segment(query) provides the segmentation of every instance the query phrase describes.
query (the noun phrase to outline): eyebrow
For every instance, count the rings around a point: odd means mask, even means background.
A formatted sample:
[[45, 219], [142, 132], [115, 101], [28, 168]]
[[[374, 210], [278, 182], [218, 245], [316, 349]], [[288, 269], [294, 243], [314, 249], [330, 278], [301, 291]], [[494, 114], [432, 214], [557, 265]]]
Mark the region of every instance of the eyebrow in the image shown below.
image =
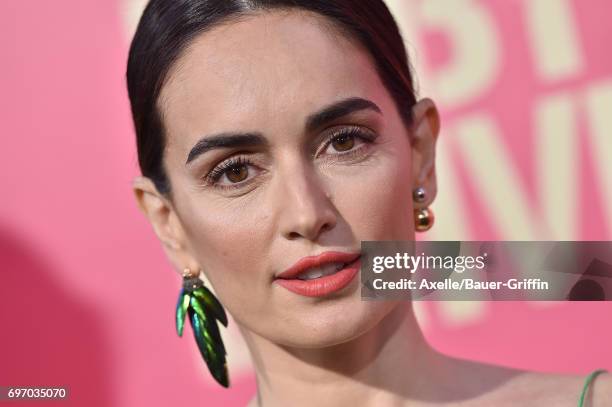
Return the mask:
[[367, 99], [356, 97], [352, 97], [334, 103], [311, 115], [307, 118], [305, 127], [308, 132], [312, 132], [326, 124], [355, 112], [363, 110], [372, 110], [382, 114], [381, 109], [373, 102]]
[[[312, 132], [328, 123], [341, 118], [355, 112], [365, 110], [372, 110], [381, 114], [381, 109], [373, 102], [367, 99], [356, 97], [352, 97], [335, 102], [308, 116], [305, 123], [305, 128], [307, 132]], [[267, 141], [261, 133], [221, 133], [211, 136], [206, 136], [200, 139], [189, 152], [186, 162], [186, 165], [201, 155], [208, 151], [219, 148], [253, 147], [266, 145]]]
[[219, 134], [202, 138], [196, 143], [189, 153], [187, 158], [186, 165], [202, 154], [210, 150], [218, 148], [247, 147], [267, 145], [266, 139], [259, 133], [222, 133]]

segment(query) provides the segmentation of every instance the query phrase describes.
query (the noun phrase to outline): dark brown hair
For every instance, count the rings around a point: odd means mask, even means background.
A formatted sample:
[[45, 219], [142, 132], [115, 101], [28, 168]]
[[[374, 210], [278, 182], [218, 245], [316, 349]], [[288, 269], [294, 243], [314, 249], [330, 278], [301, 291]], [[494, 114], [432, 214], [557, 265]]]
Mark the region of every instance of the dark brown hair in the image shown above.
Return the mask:
[[412, 125], [412, 108], [416, 101], [413, 81], [407, 54], [399, 29], [390, 12], [382, 0], [151, 0], [145, 9], [130, 47], [126, 76], [131, 108], [137, 139], [138, 160], [142, 174], [150, 178], [160, 193], [169, 195], [171, 190], [163, 162], [163, 155], [165, 143], [164, 127], [157, 103], [160, 92], [170, 68], [195, 36], [220, 24], [245, 15], [256, 10], [287, 9], [295, 8], [314, 12], [326, 17], [340, 29], [364, 47], [372, 56], [379, 76], [394, 100], [406, 126]]

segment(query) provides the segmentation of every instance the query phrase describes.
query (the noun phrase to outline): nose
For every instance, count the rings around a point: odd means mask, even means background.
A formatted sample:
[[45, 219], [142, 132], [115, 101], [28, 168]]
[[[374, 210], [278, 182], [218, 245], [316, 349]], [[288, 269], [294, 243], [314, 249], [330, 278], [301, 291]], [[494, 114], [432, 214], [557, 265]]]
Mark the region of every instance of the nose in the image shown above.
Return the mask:
[[302, 238], [312, 241], [318, 240], [323, 233], [334, 228], [337, 221], [337, 216], [329, 193], [325, 191], [319, 178], [313, 169], [306, 164], [300, 165], [295, 160], [291, 166], [292, 168], [280, 175], [281, 192], [278, 197], [281, 208], [281, 212], [279, 224], [281, 233], [286, 239], [293, 240]]

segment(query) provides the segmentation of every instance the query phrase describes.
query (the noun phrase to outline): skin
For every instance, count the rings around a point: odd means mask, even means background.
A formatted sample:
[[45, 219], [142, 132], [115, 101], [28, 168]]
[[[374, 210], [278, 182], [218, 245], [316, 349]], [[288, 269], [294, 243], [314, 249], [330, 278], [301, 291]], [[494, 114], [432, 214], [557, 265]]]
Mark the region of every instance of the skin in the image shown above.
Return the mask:
[[[361, 240], [414, 240], [414, 208], [430, 206], [436, 195], [435, 146], [441, 124], [434, 102], [424, 98], [414, 108], [415, 123], [407, 129], [366, 51], [340, 34], [323, 17], [300, 11], [265, 11], [215, 28], [197, 37], [171, 70], [158, 101], [168, 136], [164, 160], [172, 188], [172, 196], [161, 196], [147, 177], [137, 177], [132, 185], [140, 208], [150, 221], [176, 271], [202, 269], [221, 302], [239, 326], [250, 350], [256, 371], [258, 393], [249, 405], [280, 406], [310, 405], [314, 399], [320, 407], [343, 405], [437, 406], [526, 405], [575, 406], [584, 377], [531, 373], [449, 357], [432, 349], [424, 339], [409, 302], [361, 301], [357, 279], [339, 292], [323, 299], [299, 296], [274, 283], [273, 278], [303, 257], [331, 250], [358, 252]], [[188, 154], [200, 139], [227, 132], [258, 132], [266, 139], [266, 145], [208, 150], [186, 165]], [[308, 131], [304, 127], [308, 116], [346, 97], [372, 101], [381, 110], [362, 109]], [[225, 189], [213, 186], [204, 178], [213, 168], [234, 156], [247, 158], [250, 163], [217, 180]], [[356, 137], [343, 142], [327, 143], [338, 131], [349, 127], [377, 137], [371, 143]], [[594, 387], [594, 405], [606, 405], [605, 390], [612, 388], [610, 377], [600, 376]], [[412, 200], [412, 189], [423, 185], [429, 198], [418, 206]]]

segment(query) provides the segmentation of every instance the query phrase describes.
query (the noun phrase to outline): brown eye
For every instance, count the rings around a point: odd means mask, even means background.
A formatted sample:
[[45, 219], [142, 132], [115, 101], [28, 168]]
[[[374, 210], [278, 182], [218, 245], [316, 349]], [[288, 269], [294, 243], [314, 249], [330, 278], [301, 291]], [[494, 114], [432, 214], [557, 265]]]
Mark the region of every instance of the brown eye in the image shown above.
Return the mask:
[[355, 141], [353, 136], [349, 135], [341, 135], [343, 136], [336, 137], [331, 143], [336, 151], [347, 151], [353, 148], [355, 144]]
[[248, 172], [247, 165], [243, 164], [227, 169], [226, 175], [229, 180], [234, 183], [237, 183], [243, 181], [247, 178], [248, 174]]

